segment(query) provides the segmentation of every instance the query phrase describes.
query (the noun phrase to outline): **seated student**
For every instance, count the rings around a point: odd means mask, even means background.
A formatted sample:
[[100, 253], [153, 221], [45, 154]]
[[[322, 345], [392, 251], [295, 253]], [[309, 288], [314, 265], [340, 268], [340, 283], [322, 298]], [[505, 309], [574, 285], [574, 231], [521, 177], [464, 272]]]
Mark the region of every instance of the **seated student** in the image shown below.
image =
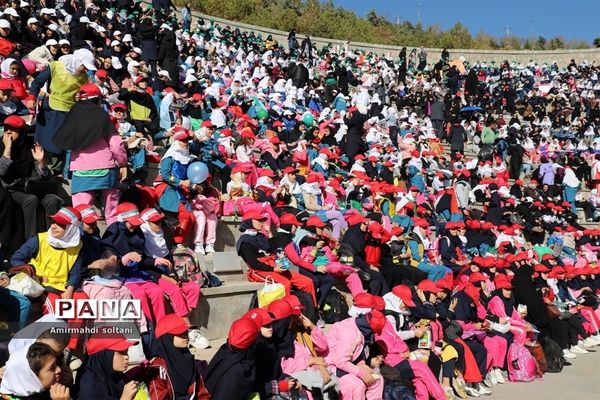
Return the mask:
[[77, 382], [78, 395], [80, 399], [101, 400], [133, 400], [138, 392], [138, 382], [132, 381], [126, 383], [124, 372], [128, 369], [129, 361], [127, 350], [138, 342], [128, 340], [122, 335], [110, 336], [105, 337], [93, 336], [87, 341], [86, 352], [88, 356], [85, 366]]
[[38, 399], [65, 400], [70, 400], [70, 389], [59, 383], [61, 370], [58, 365], [59, 357], [52, 347], [44, 343], [33, 343], [32, 345], [11, 356], [7, 364], [7, 370], [12, 372], [4, 375], [0, 389], [0, 395], [2, 399], [11, 400], [27, 399], [31, 400]]
[[250, 318], [242, 318], [233, 322], [228, 333], [227, 342], [221, 346], [209, 364], [205, 377], [206, 387], [211, 395], [211, 400], [246, 400], [251, 393], [255, 378], [255, 357], [253, 345], [260, 330], [258, 324]]
[[244, 212], [242, 223], [239, 228], [243, 233], [236, 245], [237, 254], [248, 264], [248, 280], [263, 282], [268, 275], [276, 282], [283, 284], [285, 288], [286, 294], [290, 294], [291, 287], [309, 293], [312, 297], [316, 305], [316, 297], [314, 285], [311, 279], [293, 271], [283, 269], [275, 264], [274, 260], [269, 257], [270, 247], [268, 239], [261, 231], [263, 228], [263, 224], [266, 219], [263, 215], [256, 211]]
[[169, 314], [159, 321], [154, 332], [155, 338], [152, 344], [151, 352], [153, 357], [150, 361], [145, 381], [149, 389], [150, 399], [159, 400], [210, 399], [210, 395], [205, 388], [203, 379], [197, 370], [194, 356], [188, 349], [189, 341], [188, 332], [191, 326], [181, 317], [176, 314]]
[[329, 348], [329, 352], [325, 358], [329, 366], [334, 368], [339, 379], [342, 398], [346, 400], [382, 399], [384, 384], [382, 377], [366, 364], [369, 348], [374, 342], [374, 334], [381, 334], [385, 321], [385, 317], [380, 311], [371, 311], [364, 315], [360, 315], [355, 318], [348, 318], [333, 325], [327, 335], [327, 340]]
[[[18, 266], [29, 264], [35, 268], [35, 272], [45, 289], [45, 299], [43, 307], [44, 314], [54, 313], [55, 301], [59, 299], [87, 299], [87, 295], [80, 291], [76, 291], [81, 285], [82, 275], [85, 270], [80, 254], [83, 246], [78, 226], [80, 218], [80, 213], [71, 207], [61, 208], [55, 215], [49, 216], [53, 221], [50, 228], [47, 232], [40, 233], [30, 239], [17, 250], [10, 261], [13, 266]], [[69, 349], [77, 348], [78, 337], [74, 336], [69, 343]]]

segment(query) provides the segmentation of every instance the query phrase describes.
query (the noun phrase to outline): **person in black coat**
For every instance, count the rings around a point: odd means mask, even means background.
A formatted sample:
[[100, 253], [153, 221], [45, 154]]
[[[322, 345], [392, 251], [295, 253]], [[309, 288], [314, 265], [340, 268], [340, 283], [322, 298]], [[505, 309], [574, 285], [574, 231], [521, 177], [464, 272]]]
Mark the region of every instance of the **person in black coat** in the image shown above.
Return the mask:
[[308, 84], [309, 80], [309, 71], [305, 65], [303, 60], [302, 60], [297, 64], [290, 70], [290, 74], [292, 81], [293, 86], [299, 88], [303, 88]]
[[358, 154], [363, 152], [365, 146], [365, 142], [363, 138], [363, 127], [366, 117], [359, 112], [356, 108], [349, 108], [345, 123], [348, 127], [348, 131], [345, 140], [345, 152], [349, 159], [352, 165], [354, 162], [354, 157]]
[[160, 63], [161, 69], [166, 70], [174, 81], [169, 81], [169, 85], [176, 85], [178, 79], [179, 73], [178, 61], [179, 53], [176, 41], [176, 37], [172, 29], [165, 24], [163, 24], [159, 32], [159, 40], [158, 59]]
[[[153, 10], [149, 10], [141, 16], [141, 20], [137, 30], [137, 37], [140, 42], [140, 46], [142, 51], [142, 58], [150, 68], [152, 76], [156, 76], [157, 71], [156, 68], [156, 62], [158, 58], [158, 39], [157, 41], [158, 27], [152, 22], [151, 11]], [[177, 78], [170, 74], [169, 74], [173, 80]]]
[[205, 377], [205, 385], [211, 396], [211, 400], [246, 400], [251, 393], [253, 385], [256, 379], [254, 349], [253, 345], [259, 333], [259, 326], [251, 318], [243, 318], [233, 322], [230, 329], [227, 342], [221, 346], [210, 362]]
[[23, 47], [22, 50], [23, 54], [27, 54], [36, 48], [43, 44], [39, 27], [39, 22], [35, 22], [33, 23], [28, 23], [24, 29], [21, 38], [20, 42]]
[[456, 154], [459, 153], [464, 156], [464, 143], [467, 139], [467, 133], [465, 129], [458, 120], [454, 120], [451, 126], [449, 137], [450, 144], [451, 148], [451, 159], [456, 161]]

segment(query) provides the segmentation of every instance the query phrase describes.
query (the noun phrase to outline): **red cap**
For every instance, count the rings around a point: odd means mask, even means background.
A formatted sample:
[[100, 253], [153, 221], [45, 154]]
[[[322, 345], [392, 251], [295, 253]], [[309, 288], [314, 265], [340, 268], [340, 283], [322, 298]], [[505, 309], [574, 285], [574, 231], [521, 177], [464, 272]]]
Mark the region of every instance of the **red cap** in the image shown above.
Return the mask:
[[273, 123], [273, 127], [282, 127], [285, 125], [280, 121], [276, 121]]
[[74, 224], [80, 220], [81, 216], [78, 211], [71, 207], [63, 207], [55, 214], [50, 217], [52, 220], [61, 225], [69, 225]]
[[5, 127], [8, 126], [19, 130], [24, 128], [26, 124], [24, 119], [16, 115], [10, 115], [4, 119], [3, 124]]
[[188, 130], [184, 128], [180, 127], [178, 127], [172, 130], [174, 134], [173, 137], [174, 140], [183, 141], [188, 140], [190, 136]]
[[145, 208], [140, 215], [141, 219], [147, 222], [158, 222], [164, 217], [154, 208]]
[[75, 210], [78, 211], [81, 217], [81, 221], [87, 224], [91, 224], [96, 222], [101, 219], [101, 216], [97, 214], [93, 206], [85, 205], [86, 204], [82, 204], [80, 205], [75, 207]]
[[494, 280], [494, 284], [496, 289], [512, 289], [513, 287], [507, 275], [497, 274]]
[[453, 285], [452, 278], [449, 276], [448, 275], [449, 279], [441, 279], [435, 282], [435, 285], [441, 290], [443, 289], [451, 291], [450, 290], [452, 289]]
[[417, 288], [425, 292], [430, 292], [435, 294], [440, 292], [440, 290], [434, 283], [434, 282], [428, 279], [426, 279], [422, 281], [417, 285]]
[[265, 169], [261, 169], [258, 175], [260, 176], [258, 177], [264, 177], [264, 176], [273, 178], [274, 177], [276, 176], [272, 169], [267, 168], [263, 168]]
[[283, 170], [284, 174], [295, 174], [299, 171], [290, 165]]
[[199, 102], [203, 100], [203, 96], [199, 93], [194, 93], [192, 96], [192, 100], [195, 102]]
[[86, 347], [86, 351], [88, 355], [92, 355], [100, 351], [105, 350], [111, 350], [120, 352], [126, 350], [130, 347], [138, 343], [137, 341], [133, 341], [129, 340], [123, 335], [120, 334], [115, 337], [111, 336], [107, 337], [95, 335], [90, 338], [87, 343]]
[[250, 310], [242, 316], [242, 318], [251, 319], [256, 323], [259, 328], [269, 325], [273, 322], [273, 318], [267, 310], [263, 308], [255, 308]]
[[255, 340], [259, 332], [259, 328], [256, 323], [256, 322], [248, 318], [242, 318], [233, 322], [228, 333], [228, 343], [232, 346], [238, 349], [244, 350], [250, 347]]
[[224, 128], [226, 129], [222, 129], [220, 133], [220, 137], [230, 137], [232, 134], [232, 130], [229, 128]]
[[554, 255], [550, 254], [547, 253], [542, 256], [542, 261], [545, 261], [552, 260], [556, 257]]
[[372, 330], [375, 334], [381, 334], [386, 322], [386, 319], [383, 313], [377, 310], [374, 310], [366, 314], [366, 318], [369, 325]]
[[358, 111], [358, 108], [357, 107], [350, 107], [348, 110], [349, 114], [350, 113]]
[[415, 227], [421, 227], [425, 228], [429, 227], [429, 225], [427, 221], [425, 219], [421, 218], [414, 218], [413, 221], [413, 223]]
[[126, 202], [118, 205], [116, 211], [118, 220], [123, 222], [127, 222], [134, 226], [138, 226], [142, 225], [144, 221], [140, 218], [139, 211], [133, 203]]
[[301, 226], [302, 224], [300, 223], [295, 215], [290, 213], [286, 213], [282, 215], [281, 215], [279, 219], [280, 221], [280, 225], [288, 225]]
[[470, 274], [469, 278], [469, 282], [474, 284], [480, 282], [486, 281], [486, 276], [479, 272], [474, 272]]
[[311, 173], [307, 176], [306, 183], [316, 183], [320, 181], [319, 176], [320, 175], [313, 173]]
[[111, 106], [111, 108], [113, 111], [122, 110], [123, 112], [127, 111], [127, 106], [123, 103], [116, 103]]
[[291, 306], [292, 310], [292, 315], [300, 315], [304, 309], [305, 308], [296, 295], [291, 294], [283, 298], [284, 302], [285, 301]]
[[283, 299], [279, 299], [274, 301], [268, 306], [268, 310], [273, 316], [275, 320], [280, 320], [288, 317], [293, 315], [293, 311], [292, 307], [288, 302]]
[[250, 173], [252, 170], [252, 166], [244, 163], [238, 163], [232, 168], [231, 173], [232, 174], [239, 173], [237, 172]]
[[279, 144], [281, 142], [278, 136], [273, 136], [269, 138], [269, 142], [272, 144]]
[[209, 120], [205, 120], [207, 121], [203, 121], [201, 125], [203, 127], [213, 128], [216, 126]]
[[195, 326], [187, 324], [184, 319], [180, 316], [176, 314], [168, 314], [158, 321], [155, 330], [155, 334], [156, 338], [160, 338], [163, 335], [168, 333], [174, 335], [179, 335], [186, 332], [190, 329], [194, 329]]
[[565, 269], [560, 266], [556, 266], [552, 268], [552, 272], [557, 275], [563, 274], [565, 273]]
[[241, 137], [245, 139], [256, 139], [256, 137], [255, 135], [249, 127], [245, 127], [247, 128], [242, 129], [240, 133]]
[[364, 292], [356, 295], [353, 300], [353, 305], [358, 308], [373, 308], [374, 304], [373, 295], [372, 295], [368, 293]]
[[368, 223], [366, 222], [370, 221], [360, 214], [356, 213], [352, 214], [346, 218], [347, 223], [351, 226], [359, 224]]
[[550, 271], [550, 270], [546, 265], [542, 264], [538, 264], [534, 266], [534, 271], [537, 272], [542, 273], [546, 273]]
[[392, 293], [398, 297], [403, 301], [403, 303], [409, 307], [414, 307], [415, 305], [414, 301], [412, 299], [412, 294], [411, 290], [408, 286], [404, 285], [397, 285], [392, 289]]
[[108, 76], [108, 74], [106, 70], [102, 69], [98, 69], [95, 74], [96, 77], [102, 79], [106, 79]]
[[141, 75], [141, 74], [139, 75], [135, 78], [134, 83], [137, 84], [143, 81], [147, 81], [147, 77], [145, 75]]
[[373, 295], [372, 297], [373, 303], [372, 307], [374, 310], [383, 311], [385, 308], [385, 301], [382, 296]]
[[79, 90], [79, 96], [80, 100], [91, 99], [91, 98], [100, 97], [101, 95], [101, 91], [100, 89], [96, 84], [92, 83], [87, 83], [83, 85], [82, 85]]
[[249, 211], [243, 213], [243, 221], [252, 220], [256, 220], [263, 221], [267, 219], [263, 214], [256, 210], [249, 210]]
[[325, 227], [325, 223], [317, 216], [310, 216], [306, 222], [306, 226], [308, 227], [313, 226], [318, 228], [322, 228]]

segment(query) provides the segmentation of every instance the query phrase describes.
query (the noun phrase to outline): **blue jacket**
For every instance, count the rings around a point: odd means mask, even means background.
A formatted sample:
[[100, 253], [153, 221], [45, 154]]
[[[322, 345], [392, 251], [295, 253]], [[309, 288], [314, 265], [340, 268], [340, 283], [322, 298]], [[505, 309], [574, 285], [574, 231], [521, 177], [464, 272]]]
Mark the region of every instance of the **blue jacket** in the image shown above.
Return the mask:
[[159, 200], [159, 205], [162, 210], [177, 213], [179, 209], [179, 204], [182, 203], [187, 206], [187, 199], [179, 186], [180, 182], [187, 179], [187, 165], [182, 164], [171, 157], [167, 157], [160, 162], [160, 175], [162, 178], [163, 182], [167, 184], [167, 187]]

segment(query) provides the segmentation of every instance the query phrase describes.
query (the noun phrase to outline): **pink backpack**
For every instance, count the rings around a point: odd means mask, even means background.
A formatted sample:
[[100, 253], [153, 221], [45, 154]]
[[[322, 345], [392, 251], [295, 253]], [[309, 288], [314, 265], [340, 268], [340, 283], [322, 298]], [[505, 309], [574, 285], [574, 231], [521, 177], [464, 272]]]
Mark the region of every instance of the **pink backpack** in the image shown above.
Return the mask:
[[512, 343], [508, 351], [507, 355], [509, 380], [515, 382], [529, 382], [539, 377], [537, 373], [537, 367], [535, 358], [531, 354], [524, 346], [516, 343]]

